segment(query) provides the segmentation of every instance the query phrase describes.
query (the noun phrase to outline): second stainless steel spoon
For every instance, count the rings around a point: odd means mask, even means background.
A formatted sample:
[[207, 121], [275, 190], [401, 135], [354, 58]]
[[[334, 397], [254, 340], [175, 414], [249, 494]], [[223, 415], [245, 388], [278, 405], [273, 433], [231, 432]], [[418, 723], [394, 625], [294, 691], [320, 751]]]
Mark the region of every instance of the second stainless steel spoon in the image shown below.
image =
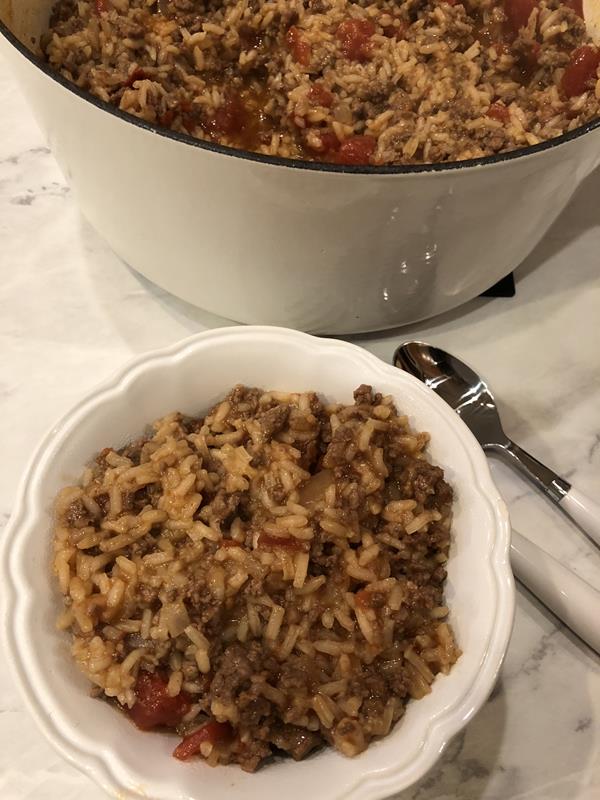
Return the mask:
[[541, 490], [581, 527], [596, 544], [600, 545], [600, 505], [573, 487], [569, 483], [513, 442], [504, 432], [493, 394], [484, 379], [459, 359], [439, 348], [420, 342], [409, 342], [399, 347], [394, 354], [394, 364], [417, 377], [432, 389], [454, 408], [476, 437], [484, 450], [500, 457], [514, 467]]

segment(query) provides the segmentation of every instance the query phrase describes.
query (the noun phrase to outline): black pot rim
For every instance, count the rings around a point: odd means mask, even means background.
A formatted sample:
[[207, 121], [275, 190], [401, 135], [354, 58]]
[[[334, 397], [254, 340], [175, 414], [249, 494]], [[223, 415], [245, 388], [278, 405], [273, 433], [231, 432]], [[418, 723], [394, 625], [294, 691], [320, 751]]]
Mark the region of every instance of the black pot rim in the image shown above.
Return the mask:
[[494, 155], [460, 161], [425, 164], [387, 166], [351, 165], [341, 165], [266, 155], [202, 140], [147, 122], [112, 105], [73, 84], [34, 53], [17, 38], [2, 20], [0, 20], [0, 33], [20, 54], [52, 80], [88, 103], [128, 123], [165, 138], [203, 150], [266, 165], [316, 172], [371, 175], [392, 175], [453, 172], [503, 163], [546, 151], [572, 141], [600, 127], [600, 116], [560, 136], [537, 144]]

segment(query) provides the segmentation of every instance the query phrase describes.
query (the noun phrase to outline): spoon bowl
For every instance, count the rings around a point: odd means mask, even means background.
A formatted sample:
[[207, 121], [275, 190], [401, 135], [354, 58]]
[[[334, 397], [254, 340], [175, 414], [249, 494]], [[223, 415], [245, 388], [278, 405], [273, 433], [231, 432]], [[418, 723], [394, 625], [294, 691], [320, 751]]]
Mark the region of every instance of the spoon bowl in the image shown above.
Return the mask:
[[484, 450], [497, 448], [500, 443], [508, 444], [508, 439], [502, 427], [494, 396], [485, 380], [464, 363], [444, 350], [419, 342], [410, 342], [397, 349], [394, 358], [395, 365], [417, 377], [444, 399], [459, 415], [474, 434]]

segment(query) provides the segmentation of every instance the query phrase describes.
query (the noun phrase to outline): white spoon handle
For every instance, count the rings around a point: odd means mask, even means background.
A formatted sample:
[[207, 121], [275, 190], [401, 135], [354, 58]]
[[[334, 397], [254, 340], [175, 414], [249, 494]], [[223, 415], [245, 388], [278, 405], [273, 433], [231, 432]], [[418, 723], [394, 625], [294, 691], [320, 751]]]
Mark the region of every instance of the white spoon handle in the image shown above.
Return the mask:
[[596, 544], [600, 546], [600, 504], [577, 490], [572, 486], [567, 493], [559, 502], [560, 507], [583, 529]]
[[566, 625], [600, 655], [600, 592], [547, 553], [513, 529], [511, 549], [511, 562], [515, 576], [545, 605]]
[[600, 506], [597, 501], [587, 497], [577, 490], [567, 481], [554, 472], [510, 439], [506, 439], [506, 442], [489, 444], [484, 448], [502, 458], [517, 469], [540, 490], [541, 490], [583, 529], [595, 543], [600, 546]]

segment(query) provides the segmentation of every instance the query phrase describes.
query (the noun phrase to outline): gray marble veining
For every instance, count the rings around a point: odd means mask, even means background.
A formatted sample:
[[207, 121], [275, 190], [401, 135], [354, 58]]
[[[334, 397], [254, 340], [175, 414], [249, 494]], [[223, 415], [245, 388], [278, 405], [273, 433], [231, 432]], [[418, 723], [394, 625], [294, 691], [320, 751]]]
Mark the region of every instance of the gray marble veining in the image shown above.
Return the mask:
[[[0, 486], [0, 537], [8, 517], [20, 473], [41, 435], [80, 395], [136, 353], [172, 342], [191, 333], [225, 323], [157, 289], [128, 269], [81, 217], [73, 198], [10, 76], [0, 62], [0, 392], [0, 440], [3, 452]], [[532, 452], [593, 496], [600, 489], [600, 273], [598, 269], [600, 172], [588, 179], [547, 238], [517, 271], [518, 291], [516, 299], [477, 300], [436, 320], [396, 331], [353, 339], [389, 362], [397, 344], [407, 338], [423, 338], [457, 353], [483, 372], [494, 387], [507, 431]], [[396, 800], [597, 800], [600, 796], [600, 662], [523, 589], [519, 590], [515, 629], [502, 673], [489, 701], [461, 735], [452, 740], [437, 766], [417, 785]], [[44, 741], [26, 712], [0, 653], [0, 800], [99, 800], [103, 795], [87, 778], [62, 761]], [[501, 464], [493, 463], [493, 473], [509, 505], [514, 526], [600, 588], [600, 552], [559, 513]]]

